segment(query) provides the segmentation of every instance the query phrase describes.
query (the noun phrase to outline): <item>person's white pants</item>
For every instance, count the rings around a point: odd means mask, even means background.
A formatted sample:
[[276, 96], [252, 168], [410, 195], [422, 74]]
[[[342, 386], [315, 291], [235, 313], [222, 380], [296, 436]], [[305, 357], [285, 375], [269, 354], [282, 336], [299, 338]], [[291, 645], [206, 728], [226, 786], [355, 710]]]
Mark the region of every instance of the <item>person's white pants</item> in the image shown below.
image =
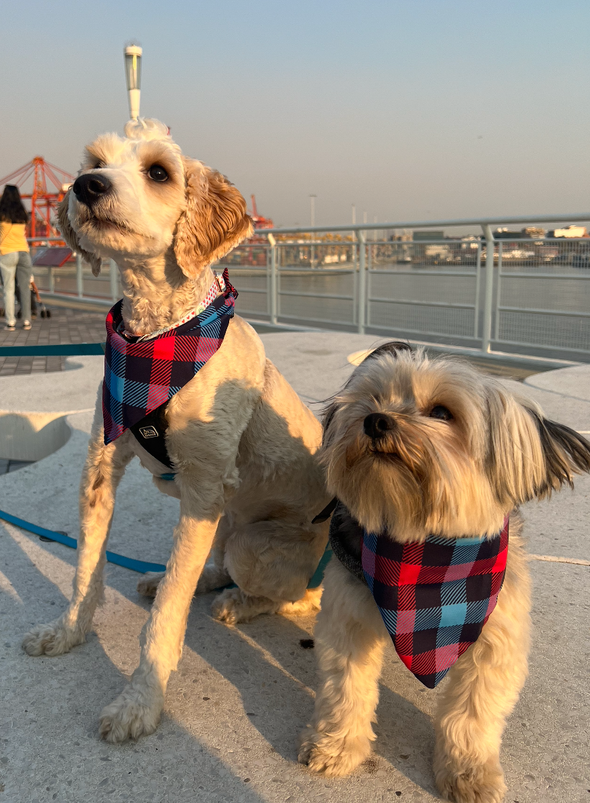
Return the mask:
[[20, 251], [0, 255], [0, 270], [3, 282], [5, 318], [8, 325], [14, 326], [16, 322], [15, 311], [15, 278], [18, 283], [20, 294], [21, 311], [23, 322], [30, 322], [31, 317], [30, 282], [32, 274], [32, 265], [29, 251]]

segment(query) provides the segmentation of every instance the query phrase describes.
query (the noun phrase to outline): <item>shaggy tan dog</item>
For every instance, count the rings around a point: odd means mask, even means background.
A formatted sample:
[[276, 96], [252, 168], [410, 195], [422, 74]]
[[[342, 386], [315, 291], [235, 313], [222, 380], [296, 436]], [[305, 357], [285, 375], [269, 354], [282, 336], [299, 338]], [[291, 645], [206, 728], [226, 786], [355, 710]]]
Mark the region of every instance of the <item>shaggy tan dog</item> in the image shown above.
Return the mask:
[[[169, 675], [180, 659], [190, 603], [195, 590], [206, 592], [235, 581], [239, 588], [223, 592], [213, 604], [214, 616], [229, 623], [247, 620], [260, 613], [302, 610], [318, 605], [320, 590], [305, 591], [327, 542], [327, 524], [311, 524], [313, 517], [328, 502], [322, 472], [314, 455], [321, 442], [321, 426], [266, 356], [256, 332], [238, 316], [230, 321], [224, 342], [194, 378], [171, 399], [167, 407], [167, 448], [177, 472], [173, 482], [158, 478], [169, 469], [145, 451], [129, 430], [105, 447], [100, 391], [80, 493], [81, 530], [73, 598], [67, 611], [55, 622], [37, 627], [25, 637], [23, 647], [31, 655], [60, 655], [84, 641], [102, 593], [105, 553], [117, 486], [128, 464], [136, 455], [153, 476], [159, 490], [180, 499], [180, 519], [175, 529], [173, 550], [164, 575], [148, 577], [138, 585], [140, 592], [157, 595], [143, 637], [140, 663], [125, 691], [101, 713], [100, 734], [112, 743], [153, 732], [158, 725]], [[242, 196], [222, 175], [183, 155], [158, 121], [142, 121], [126, 125], [126, 139], [112, 134], [103, 135], [87, 148], [77, 195], [70, 189], [59, 209], [60, 225], [68, 245], [84, 254], [98, 273], [102, 257], [115, 259], [124, 289], [123, 318], [127, 333], [145, 335], [174, 325], [198, 306], [216, 280], [210, 266], [253, 231]], [[213, 545], [212, 562], [205, 566]]]
[[[356, 556], [361, 555], [362, 531], [382, 533], [399, 542], [424, 541], [429, 534], [451, 539], [467, 536], [493, 536], [502, 529], [505, 515], [511, 514], [507, 570], [497, 603], [478, 639], [455, 663], [443, 685], [436, 721], [436, 748], [434, 764], [437, 785], [443, 796], [458, 803], [499, 803], [506, 789], [498, 755], [506, 719], [514, 707], [526, 677], [529, 639], [530, 579], [521, 533], [521, 522], [516, 509], [529, 499], [546, 497], [566, 483], [572, 485], [573, 474], [590, 471], [590, 444], [573, 430], [545, 419], [533, 402], [513, 397], [501, 384], [457, 360], [442, 358], [432, 360], [402, 344], [385, 344], [359, 366], [327, 412], [322, 453], [329, 490], [337, 497], [356, 523], [348, 527], [349, 548]], [[299, 760], [316, 771], [335, 776], [349, 773], [370, 754], [383, 650], [390, 637], [368, 585], [333, 557], [325, 576], [323, 601], [315, 631], [321, 680], [312, 723], [303, 736]]]

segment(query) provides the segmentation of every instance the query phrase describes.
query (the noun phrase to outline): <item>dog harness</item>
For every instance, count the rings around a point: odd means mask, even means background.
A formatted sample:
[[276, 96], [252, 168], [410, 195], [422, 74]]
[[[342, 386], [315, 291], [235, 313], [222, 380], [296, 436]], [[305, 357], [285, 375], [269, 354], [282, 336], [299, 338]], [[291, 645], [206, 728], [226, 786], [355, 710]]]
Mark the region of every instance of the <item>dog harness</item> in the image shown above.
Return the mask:
[[190, 381], [222, 345], [229, 322], [234, 313], [235, 300], [238, 294], [230, 283], [227, 268], [223, 274], [225, 289], [204, 310], [191, 319], [148, 339], [125, 335], [122, 314], [122, 300], [116, 303], [106, 317], [105, 379], [103, 387], [104, 444], [112, 442], [128, 429], [132, 430], [143, 446], [165, 465], [173, 467], [165, 448], [164, 434], [166, 426], [164, 409], [169, 400]]
[[434, 688], [458, 659], [478, 638], [497, 601], [505, 576], [509, 535], [509, 518], [505, 519], [502, 531], [490, 538], [471, 537], [448, 539], [431, 535], [422, 543], [398, 543], [385, 534], [366, 533], [339, 502], [330, 526], [330, 538], [333, 551], [349, 571], [368, 585], [399, 656], [408, 669], [428, 688]]

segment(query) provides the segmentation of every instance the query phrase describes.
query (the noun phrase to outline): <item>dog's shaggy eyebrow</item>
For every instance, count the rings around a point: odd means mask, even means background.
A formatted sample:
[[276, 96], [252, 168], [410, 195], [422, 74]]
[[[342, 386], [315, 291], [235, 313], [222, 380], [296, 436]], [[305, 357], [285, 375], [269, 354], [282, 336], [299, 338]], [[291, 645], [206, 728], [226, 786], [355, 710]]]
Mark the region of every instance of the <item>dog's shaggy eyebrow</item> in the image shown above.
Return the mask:
[[139, 151], [139, 157], [145, 168], [149, 167], [156, 163], [161, 163], [172, 172], [181, 173], [181, 167], [177, 159], [166, 144], [157, 142], [149, 142], [144, 144]]
[[106, 163], [108, 162], [108, 158], [105, 151], [101, 146], [100, 141], [87, 145], [85, 148], [85, 154], [89, 159], [94, 160], [102, 161]]

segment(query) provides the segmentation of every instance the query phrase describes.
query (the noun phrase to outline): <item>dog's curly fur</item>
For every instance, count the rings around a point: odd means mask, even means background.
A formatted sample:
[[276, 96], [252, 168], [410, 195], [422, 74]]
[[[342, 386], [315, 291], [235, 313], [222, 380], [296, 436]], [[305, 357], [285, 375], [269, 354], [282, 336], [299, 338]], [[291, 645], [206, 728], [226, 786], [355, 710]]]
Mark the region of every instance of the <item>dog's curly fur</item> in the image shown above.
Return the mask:
[[[497, 381], [481, 374], [464, 362], [450, 358], [429, 359], [421, 350], [414, 352], [406, 344], [392, 343], [380, 347], [361, 364], [327, 410], [321, 460], [325, 466], [329, 490], [340, 499], [366, 531], [384, 532], [399, 542], [424, 540], [430, 533], [449, 538], [492, 535], [500, 530], [505, 515], [511, 514], [507, 571], [497, 604], [477, 640], [453, 666], [443, 687], [436, 722], [435, 777], [444, 798], [461, 803], [500, 803], [506, 788], [499, 760], [500, 742], [506, 719], [514, 707], [526, 677], [529, 640], [530, 581], [517, 506], [533, 498], [542, 498], [572, 481], [575, 474], [590, 471], [590, 444], [573, 430], [545, 419], [535, 403], [513, 395]], [[303, 735], [299, 759], [313, 770], [330, 775], [345, 775], [357, 766], [370, 754], [383, 650], [390, 639], [369, 588], [333, 558], [326, 572], [323, 599], [315, 633], [321, 680], [312, 723]], [[377, 434], [365, 421], [376, 415], [384, 420]]]
[[[234, 581], [238, 588], [224, 592], [213, 604], [214, 616], [228, 623], [248, 620], [263, 612], [301, 611], [319, 606], [320, 590], [305, 591], [327, 541], [327, 524], [311, 524], [314, 515], [328, 502], [322, 471], [314, 455], [321, 442], [322, 427], [265, 355], [263, 345], [254, 330], [236, 315], [230, 323], [222, 347], [167, 405], [167, 448], [177, 471], [174, 482], [158, 478], [168, 470], [141, 447], [129, 430], [108, 446], [104, 445], [100, 389], [80, 493], [81, 531], [73, 598], [67, 611], [56, 621], [33, 629], [22, 643], [29, 655], [58, 655], [83, 642], [102, 594], [106, 544], [118, 485], [128, 463], [135, 455], [151, 471], [158, 490], [180, 498], [180, 519], [174, 531], [174, 547], [165, 573], [144, 578], [137, 588], [156, 597], [144, 634], [140, 663], [125, 691], [101, 713], [100, 734], [112, 743], [152, 732], [158, 724], [169, 674], [179, 662], [191, 599], [195, 591], [207, 592]], [[210, 265], [252, 232], [243, 197], [224, 176], [183, 155], [157, 120], [127, 124], [125, 139], [109, 133], [88, 146], [80, 175], [91, 174], [110, 182], [110, 190], [90, 204], [82, 203], [70, 189], [59, 208], [60, 227], [69, 245], [84, 254], [98, 273], [102, 257], [115, 259], [124, 290], [123, 316], [126, 330], [140, 336], [174, 324], [196, 307], [215, 281]], [[149, 171], [155, 164], [166, 171], [166, 181], [151, 180]]]

